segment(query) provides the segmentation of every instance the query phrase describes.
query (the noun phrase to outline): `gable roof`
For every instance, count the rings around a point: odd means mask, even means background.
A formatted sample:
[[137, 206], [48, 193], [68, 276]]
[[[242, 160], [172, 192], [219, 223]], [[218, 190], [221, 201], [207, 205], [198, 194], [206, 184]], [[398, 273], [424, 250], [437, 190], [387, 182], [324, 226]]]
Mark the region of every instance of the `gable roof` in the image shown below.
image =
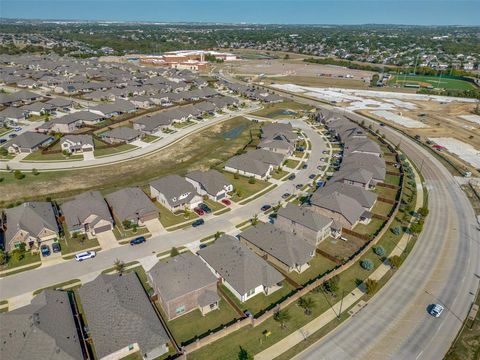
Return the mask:
[[334, 192], [324, 195], [320, 192], [315, 192], [312, 197], [311, 200], [312, 205], [317, 206], [342, 215], [351, 224], [356, 223], [360, 218], [364, 211], [363, 207], [356, 200], [337, 191], [332, 191]]
[[240, 155], [231, 158], [226, 162], [225, 166], [261, 176], [265, 176], [269, 170], [271, 165], [253, 158], [248, 153]]
[[120, 140], [125, 141], [130, 141], [138, 137], [142, 134], [140, 131], [124, 126], [119, 126], [121, 127], [116, 127], [111, 130], [105, 132], [100, 135], [102, 137], [106, 137]]
[[316, 191], [314, 196], [325, 196], [334, 192], [338, 192], [356, 200], [362, 207], [369, 209], [374, 205], [377, 199], [377, 194], [371, 191], [366, 190], [360, 187], [338, 182], [328, 183], [325, 187], [321, 188]]
[[23, 360], [40, 359], [59, 360], [84, 359], [83, 354], [67, 292], [51, 290], [45, 290], [33, 298], [31, 304], [5, 313], [0, 314], [0, 359], [5, 360]]
[[68, 229], [72, 229], [77, 225], [82, 223], [91, 215], [96, 215], [100, 219], [106, 220], [113, 223], [113, 220], [111, 216], [107, 205], [100, 192], [96, 191], [87, 192], [77, 195], [73, 200], [63, 203], [61, 207]]
[[207, 171], [200, 171], [198, 170], [188, 173], [185, 177], [193, 180], [199, 183], [206, 192], [211, 195], [215, 195], [224, 189], [225, 186], [230, 185], [230, 183], [225, 176], [216, 170], [211, 169]]
[[365, 169], [354, 166], [346, 167], [346, 168], [342, 166], [341, 170], [335, 173], [330, 181], [342, 181], [346, 180], [363, 184], [369, 184], [373, 177], [373, 174], [369, 171]]
[[67, 142], [78, 144], [81, 146], [84, 145], [89, 145], [94, 146], [94, 143], [92, 135], [65, 135], [67, 136], [63, 136], [60, 142], [62, 143]]
[[110, 194], [106, 195], [106, 201], [120, 219], [122, 221], [128, 219], [138, 219], [147, 214], [155, 213], [159, 213], [158, 209], [144, 192], [140, 189], [136, 187], [128, 187], [130, 188], [125, 188]]
[[6, 148], [11, 145], [14, 145], [20, 148], [34, 149], [40, 146], [53, 138], [49, 136], [41, 133], [39, 133], [28, 131], [24, 133], [7, 142], [2, 146]]
[[287, 204], [283, 209], [282, 207], [278, 210], [277, 215], [299, 224], [315, 231], [319, 231], [332, 224], [332, 219], [328, 218], [306, 207], [301, 206], [297, 206], [291, 203], [287, 203]]
[[[175, 207], [190, 202], [197, 194], [195, 189], [192, 184], [187, 181], [183, 178], [178, 175], [169, 175], [153, 181], [149, 184], [154, 188], [160, 193], [164, 195], [168, 203], [171, 207]], [[180, 195], [189, 194], [185, 197], [180, 199]]]
[[272, 286], [280, 282], [284, 279], [283, 275], [261, 258], [248, 249], [247, 247], [235, 238], [229, 235], [223, 235], [213, 244], [205, 248], [198, 251], [198, 254], [226, 281], [241, 295], [245, 294], [249, 291], [261, 285], [268, 287]]
[[169, 341], [167, 334], [159, 320], [135, 272], [131, 272], [121, 275], [113, 275], [101, 274], [94, 280], [83, 285], [79, 290], [80, 298], [85, 314], [88, 325], [94, 344], [96, 353], [99, 358], [103, 357], [134, 343], [138, 343], [141, 353], [147, 353]]

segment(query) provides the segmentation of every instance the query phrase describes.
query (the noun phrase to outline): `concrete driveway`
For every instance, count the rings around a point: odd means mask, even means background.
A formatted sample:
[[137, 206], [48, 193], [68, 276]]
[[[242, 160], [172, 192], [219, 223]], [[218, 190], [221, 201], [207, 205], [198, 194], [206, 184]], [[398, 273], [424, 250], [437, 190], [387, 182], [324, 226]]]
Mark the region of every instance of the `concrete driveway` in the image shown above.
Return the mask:
[[86, 160], [91, 160], [95, 159], [94, 154], [94, 152], [92, 151], [86, 151], [84, 152], [83, 153], [83, 159]]
[[107, 231], [95, 235], [103, 251], [104, 250], [105, 250], [113, 248], [120, 246], [113, 232], [114, 231]]
[[158, 235], [162, 233], [166, 232], [164, 228], [160, 222], [159, 219], [154, 219], [146, 221], [144, 223], [148, 230], [152, 235], [153, 236]]

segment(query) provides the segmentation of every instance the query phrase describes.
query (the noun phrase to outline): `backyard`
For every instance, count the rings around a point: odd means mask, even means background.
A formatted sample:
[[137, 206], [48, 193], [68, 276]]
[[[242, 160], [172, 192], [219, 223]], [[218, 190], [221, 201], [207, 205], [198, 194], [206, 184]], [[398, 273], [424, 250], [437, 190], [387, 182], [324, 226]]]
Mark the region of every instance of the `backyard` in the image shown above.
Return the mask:
[[[233, 185], [234, 188], [233, 195], [231, 198], [232, 201], [237, 202], [247, 198], [252, 195], [256, 193], [261, 191], [271, 184], [265, 181], [256, 179], [254, 184], [249, 183], [249, 178], [231, 173], [226, 171], [222, 173]], [[234, 177], [238, 177], [237, 179]]]

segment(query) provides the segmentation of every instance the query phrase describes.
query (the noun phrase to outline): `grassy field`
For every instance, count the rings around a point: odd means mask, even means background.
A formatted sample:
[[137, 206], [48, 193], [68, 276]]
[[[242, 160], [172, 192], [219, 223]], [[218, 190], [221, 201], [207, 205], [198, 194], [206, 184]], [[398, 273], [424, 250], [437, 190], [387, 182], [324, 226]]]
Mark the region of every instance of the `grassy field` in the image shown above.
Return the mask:
[[155, 201], [155, 204], [158, 208], [160, 212], [160, 221], [163, 226], [166, 227], [174, 226], [181, 223], [198, 218], [198, 215], [193, 211], [189, 211], [186, 217], [183, 212], [176, 214], [173, 213], [157, 201]]
[[466, 81], [457, 79], [453, 79], [442, 77], [415, 75], [400, 75], [392, 77], [387, 84], [392, 85], [398, 84], [402, 85], [407, 84], [417, 84], [421, 87], [431, 87], [438, 88], [451, 89], [464, 90], [475, 89], [474, 85]]
[[268, 182], [256, 179], [254, 184], [249, 184], [249, 178], [242, 176], [238, 176], [238, 179], [235, 179], [235, 174], [227, 172], [223, 172], [224, 176], [233, 184], [234, 190], [234, 194], [230, 199], [235, 202], [241, 201], [254, 194], [261, 191], [271, 184]]
[[94, 150], [94, 156], [97, 157], [112, 155], [120, 152], [129, 151], [137, 148], [136, 146], [129, 144], [124, 144], [117, 147], [112, 147]]
[[291, 119], [298, 117], [304, 111], [308, 111], [312, 109], [312, 107], [294, 102], [288, 101], [283, 102], [270, 104], [265, 105], [264, 108], [251, 114], [254, 115], [274, 119], [278, 119], [282, 118]]
[[[250, 129], [258, 127], [258, 125], [240, 116], [223, 123], [214, 125], [202, 131], [191, 135], [172, 146], [161, 151], [145, 156], [140, 160], [136, 159], [121, 163], [87, 169], [52, 172], [41, 172], [36, 176], [26, 173], [26, 178], [17, 181], [12, 173], [2, 173], [3, 180], [1, 184], [2, 194], [0, 201], [0, 207], [18, 201], [43, 200], [49, 195], [58, 199], [72, 196], [83, 191], [92, 190], [116, 190], [127, 186], [144, 185], [156, 178], [170, 174], [176, 174], [183, 175], [190, 171], [198, 169], [206, 169], [217, 166], [232, 156], [250, 141]], [[222, 135], [240, 126], [244, 126], [235, 137], [226, 138]], [[35, 192], [30, 191], [34, 183]]]

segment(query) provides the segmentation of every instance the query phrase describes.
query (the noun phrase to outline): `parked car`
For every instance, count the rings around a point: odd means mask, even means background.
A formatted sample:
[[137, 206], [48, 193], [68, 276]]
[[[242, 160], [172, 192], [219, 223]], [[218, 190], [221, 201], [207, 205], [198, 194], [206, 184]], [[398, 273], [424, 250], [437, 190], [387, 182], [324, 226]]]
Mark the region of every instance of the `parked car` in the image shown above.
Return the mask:
[[140, 244], [146, 242], [146, 238], [144, 236], [140, 236], [135, 238], [130, 241], [130, 245], [132, 245], [132, 246]]
[[309, 179], [313, 179], [317, 176], [314, 174], [310, 174], [309, 177]]
[[289, 176], [288, 179], [289, 180], [294, 180], [296, 178], [295, 174], [293, 174]]
[[303, 184], [297, 184], [296, 187], [296, 189], [301, 189], [303, 186]]
[[320, 157], [320, 161], [325, 162], [326, 160], [326, 159], [322, 157], [321, 159]]
[[266, 211], [270, 209], [271, 207], [271, 205], [265, 204], [267, 205], [263, 205], [261, 208], [261, 211]]
[[17, 132], [22, 130], [22, 127], [18, 126], [14, 128], [14, 131]]
[[59, 243], [58, 242], [54, 242], [53, 244], [52, 242], [52, 251], [55, 253], [61, 252], [61, 247]]
[[0, 144], [4, 143], [8, 140], [5, 139], [0, 139]]
[[192, 227], [197, 227], [202, 225], [206, 222], [202, 219], [198, 219], [196, 220], [192, 223]]
[[194, 207], [194, 212], [196, 213], [200, 216], [204, 215], [205, 213], [203, 210], [198, 207], [196, 207], [195, 209]]
[[51, 254], [50, 247], [48, 245], [44, 244], [40, 246], [40, 248], [42, 256], [46, 257], [50, 255]]
[[96, 252], [94, 251], [86, 251], [75, 255], [75, 260], [80, 262], [87, 259], [93, 258], [96, 256]]
[[429, 311], [430, 315], [434, 316], [435, 317], [440, 317], [444, 310], [444, 308], [442, 305], [438, 304], [432, 304]]
[[227, 199], [222, 199], [221, 202], [225, 205], [229, 206], [231, 205], [231, 201]]
[[205, 212], [206, 213], [210, 213], [213, 211], [205, 204], [201, 203], [200, 205], [199, 203], [199, 208]]
[[286, 198], [290, 197], [291, 194], [287, 192], [288, 193], [284, 193], [282, 196], [283, 199], [288, 199]]
[[382, 127], [386, 125], [382, 122], [381, 122], [378, 124]]
[[199, 247], [199, 249], [202, 249], [207, 247], [207, 244], [200, 244]]
[[309, 166], [307, 164], [303, 164], [302, 167], [302, 169], [305, 169]]
[[9, 138], [14, 138], [18, 135], [14, 133], [13, 133], [11, 134], [9, 134]]
[[323, 152], [322, 150], [322, 154], [327, 154], [330, 152], [328, 150], [324, 150]]

